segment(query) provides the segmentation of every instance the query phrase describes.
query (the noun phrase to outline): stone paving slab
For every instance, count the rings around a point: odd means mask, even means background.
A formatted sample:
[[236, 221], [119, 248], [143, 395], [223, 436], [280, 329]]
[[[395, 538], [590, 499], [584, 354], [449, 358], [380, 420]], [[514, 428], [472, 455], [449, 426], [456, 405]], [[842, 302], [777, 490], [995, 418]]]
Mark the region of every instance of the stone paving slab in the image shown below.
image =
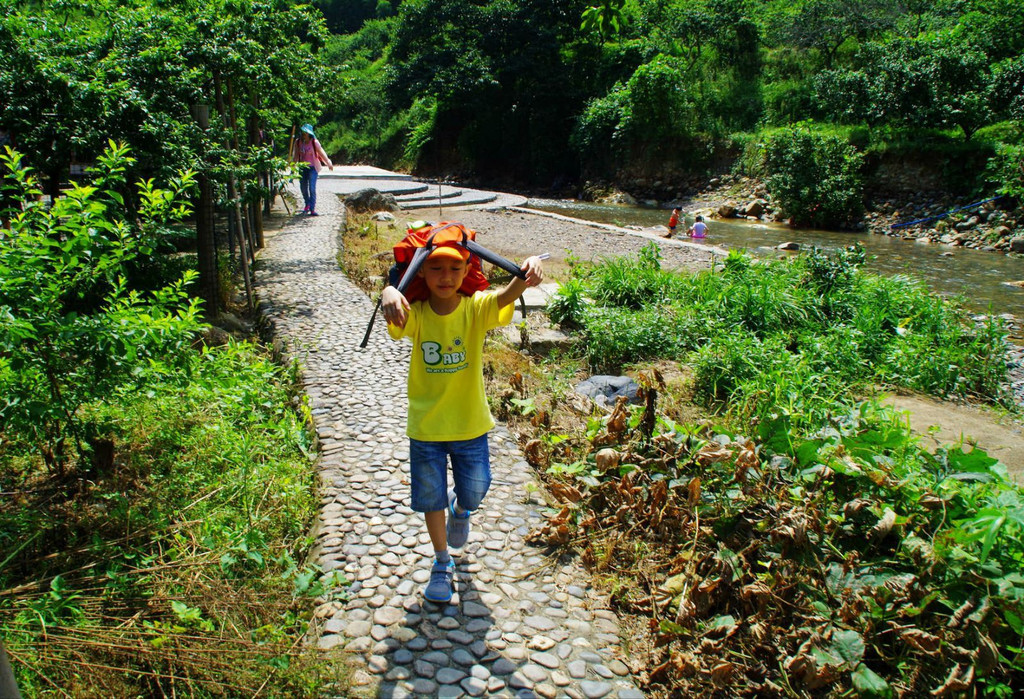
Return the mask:
[[334, 171], [325, 169], [319, 174], [319, 180], [336, 192], [350, 194], [365, 188], [372, 188], [395, 196], [403, 210], [437, 208], [439, 188], [443, 207], [486, 208], [499, 208], [525, 205], [528, 199], [520, 195], [458, 187], [445, 184], [437, 185], [416, 180], [410, 175], [390, 171], [370, 166], [335, 166]]
[[372, 188], [384, 193], [391, 193], [396, 197], [429, 193], [430, 187], [426, 183], [418, 182], [408, 178], [404, 179], [388, 179], [352, 178], [329, 180], [321, 175], [317, 182], [324, 182], [324, 187], [330, 187], [332, 191], [342, 194], [350, 194], [368, 188]]
[[399, 173], [372, 166], [358, 165], [335, 165], [334, 170], [324, 169], [319, 177], [329, 179], [333, 178], [342, 179], [377, 179], [400, 180], [411, 180], [412, 176], [407, 174]]
[[473, 520], [474, 529], [464, 550], [457, 556], [456, 595], [449, 605], [437, 605], [421, 600], [433, 551], [421, 515], [409, 509], [408, 442], [404, 434], [405, 386], [410, 344], [390, 341], [379, 319], [365, 351], [358, 348], [372, 309], [369, 298], [337, 269], [336, 258], [344, 212], [332, 179], [319, 183], [319, 218], [295, 216], [281, 231], [271, 235], [258, 263], [257, 284], [261, 307], [290, 354], [302, 361], [304, 384], [320, 441], [321, 507], [317, 537], [318, 559], [325, 570], [342, 570], [353, 582], [348, 601], [329, 604], [317, 612], [324, 621], [316, 642], [322, 649], [341, 649], [355, 666], [349, 696], [535, 697], [585, 699], [643, 697], [633, 683], [620, 646], [619, 623], [604, 597], [588, 586], [588, 575], [574, 564], [552, 560], [524, 538], [545, 517], [532, 487], [534, 476], [511, 434], [500, 424], [490, 435], [494, 484]]

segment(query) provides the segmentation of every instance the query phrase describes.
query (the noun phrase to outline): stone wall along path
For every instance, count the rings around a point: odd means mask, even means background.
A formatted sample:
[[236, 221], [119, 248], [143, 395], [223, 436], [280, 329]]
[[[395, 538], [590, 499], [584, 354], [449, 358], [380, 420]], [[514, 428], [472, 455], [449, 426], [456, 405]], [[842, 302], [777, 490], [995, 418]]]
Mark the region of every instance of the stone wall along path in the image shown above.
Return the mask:
[[365, 351], [357, 348], [372, 310], [369, 298], [339, 271], [336, 260], [344, 211], [330, 179], [320, 180], [319, 217], [294, 216], [280, 231], [270, 236], [260, 259], [257, 283], [262, 308], [289, 353], [303, 362], [303, 378], [320, 441], [321, 508], [318, 531], [318, 558], [324, 570], [342, 570], [353, 582], [348, 600], [321, 608], [322, 628], [317, 642], [322, 649], [340, 649], [355, 664], [349, 695], [386, 697], [419, 696], [443, 697], [486, 696], [599, 698], [644, 696], [634, 687], [620, 642], [618, 621], [602, 596], [588, 587], [585, 571], [558, 561], [523, 540], [530, 530], [543, 521], [540, 499], [529, 486], [534, 476], [510, 433], [501, 425], [490, 434], [494, 485], [473, 519], [473, 530], [465, 549], [457, 556], [456, 595], [449, 605], [437, 605], [421, 600], [433, 552], [421, 516], [410, 509], [407, 470], [408, 446], [404, 433], [405, 383], [410, 345], [391, 341], [379, 321]]

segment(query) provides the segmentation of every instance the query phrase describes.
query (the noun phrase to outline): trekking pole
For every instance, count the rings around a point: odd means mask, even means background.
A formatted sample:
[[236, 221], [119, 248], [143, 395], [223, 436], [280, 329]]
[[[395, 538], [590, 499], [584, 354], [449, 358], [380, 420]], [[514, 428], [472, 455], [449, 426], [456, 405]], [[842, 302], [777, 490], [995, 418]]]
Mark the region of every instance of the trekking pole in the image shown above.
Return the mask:
[[382, 295], [378, 299], [362, 340], [359, 346], [360, 348], [364, 348], [367, 346], [370, 335], [375, 323], [376, 316], [379, 311], [382, 304]]
[[0, 639], [0, 697], [7, 699], [20, 699], [21, 697], [6, 651], [3, 644], [2, 639]]
[[[413, 257], [399, 282], [395, 288], [400, 292], [404, 292], [432, 250], [433, 235], [427, 242], [427, 246], [417, 249]], [[382, 304], [382, 293], [377, 302], [369, 322], [363, 338], [359, 346], [362, 349], [366, 347], [373, 327], [374, 327], [376, 316]]]
[[[520, 267], [513, 262], [485, 248], [473, 240], [464, 239], [461, 245], [471, 253], [497, 266], [522, 279], [527, 277]], [[424, 247], [417, 249], [396, 288], [400, 293], [405, 290], [433, 249], [433, 234]], [[365, 333], [359, 347], [366, 348], [378, 312], [382, 304], [382, 297], [379, 298], [372, 314]], [[545, 253], [539, 256], [542, 259], [548, 259], [549, 254]]]

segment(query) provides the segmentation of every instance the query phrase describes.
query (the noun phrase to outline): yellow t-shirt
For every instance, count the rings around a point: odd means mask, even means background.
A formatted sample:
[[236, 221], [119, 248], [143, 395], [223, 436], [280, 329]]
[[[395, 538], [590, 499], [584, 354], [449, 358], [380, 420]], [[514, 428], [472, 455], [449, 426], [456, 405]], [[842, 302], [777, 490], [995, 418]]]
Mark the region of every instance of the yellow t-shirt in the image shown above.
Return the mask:
[[407, 437], [423, 441], [459, 441], [477, 438], [494, 428], [495, 424], [488, 407], [484, 389], [482, 354], [484, 338], [487, 330], [509, 323], [513, 314], [513, 303], [498, 309], [496, 292], [478, 292], [469, 297], [460, 297], [459, 306], [450, 314], [440, 316], [433, 312], [428, 301], [412, 302], [404, 329], [388, 324], [388, 332], [392, 338], [411, 337], [413, 344], [408, 380], [408, 401]]

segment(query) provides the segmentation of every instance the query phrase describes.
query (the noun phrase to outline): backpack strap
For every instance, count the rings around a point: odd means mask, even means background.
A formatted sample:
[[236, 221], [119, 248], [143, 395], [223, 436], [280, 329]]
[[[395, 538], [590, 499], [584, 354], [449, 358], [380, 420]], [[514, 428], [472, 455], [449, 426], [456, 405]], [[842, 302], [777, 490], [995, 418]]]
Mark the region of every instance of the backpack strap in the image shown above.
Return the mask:
[[[451, 222], [432, 231], [424, 246], [416, 249], [401, 279], [396, 282], [399, 272], [396, 265], [389, 270], [389, 283], [400, 292], [404, 293], [434, 248], [434, 239], [437, 233], [452, 227], [460, 227], [462, 234], [462, 240], [455, 243], [479, 258], [485, 260], [522, 279], [526, 278], [525, 274], [517, 264], [485, 248], [474, 240], [470, 238], [462, 224], [455, 222]], [[367, 347], [369, 337], [382, 302], [382, 298], [378, 298], [377, 302], [363, 338], [359, 348]]]
[[483, 247], [474, 240], [466, 240], [462, 243], [470, 252], [487, 261], [522, 279], [527, 277], [520, 267], [513, 262]]

